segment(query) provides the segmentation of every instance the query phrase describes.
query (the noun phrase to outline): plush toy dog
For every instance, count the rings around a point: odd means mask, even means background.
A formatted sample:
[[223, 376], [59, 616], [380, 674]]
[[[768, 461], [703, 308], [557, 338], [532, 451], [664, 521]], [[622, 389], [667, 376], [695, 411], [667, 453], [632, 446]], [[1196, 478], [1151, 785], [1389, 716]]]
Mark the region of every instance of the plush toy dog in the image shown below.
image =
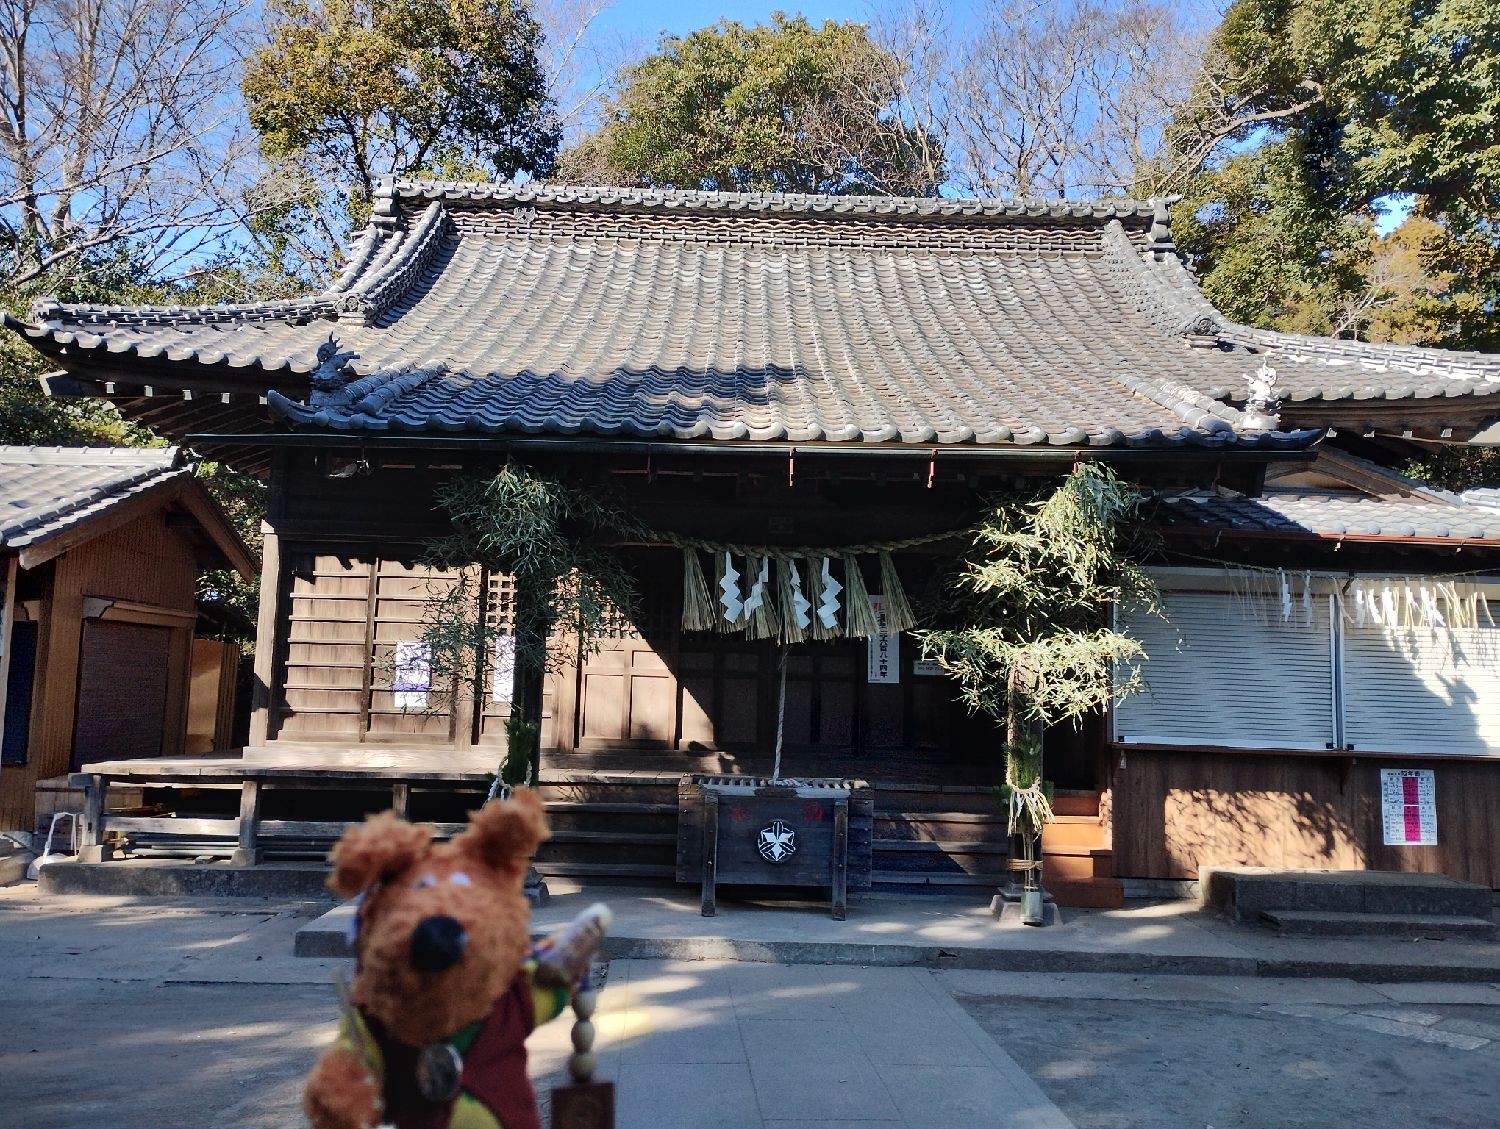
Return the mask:
[[567, 953], [546, 942], [534, 952], [529, 935], [530, 911], [522, 886], [532, 852], [549, 835], [541, 802], [534, 792], [519, 790], [508, 800], [491, 802], [471, 816], [469, 827], [447, 844], [432, 844], [430, 830], [385, 812], [348, 831], [335, 846], [329, 887], [342, 898], [360, 895], [356, 923], [356, 973], [337, 1041], [320, 1056], [305, 1085], [304, 1108], [315, 1129], [369, 1129], [388, 1122], [402, 1129], [540, 1129], [535, 1096], [526, 1073], [525, 1038], [534, 1027], [562, 1011], [608, 924], [608, 910], [595, 906], [565, 931]]

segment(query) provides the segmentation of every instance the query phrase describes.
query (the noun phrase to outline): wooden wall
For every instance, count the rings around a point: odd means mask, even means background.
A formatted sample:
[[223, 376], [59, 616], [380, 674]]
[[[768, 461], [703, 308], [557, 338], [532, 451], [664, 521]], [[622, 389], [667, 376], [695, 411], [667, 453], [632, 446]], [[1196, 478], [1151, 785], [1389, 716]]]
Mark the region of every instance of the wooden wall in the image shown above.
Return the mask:
[[[0, 827], [30, 829], [33, 817], [33, 792], [36, 780], [68, 773], [73, 751], [85, 597], [105, 597], [192, 614], [195, 610], [196, 560], [187, 539], [167, 527], [164, 509], [140, 517], [77, 547], [41, 567], [27, 582], [40, 592], [37, 660], [26, 764], [0, 770]], [[164, 753], [180, 752], [185, 727], [187, 678], [192, 632], [190, 626], [174, 632], [169, 661]]]
[[[1494, 814], [1500, 810], [1500, 760], [1434, 759], [1365, 760], [1331, 757], [1127, 748], [1115, 747], [1112, 797], [1114, 869], [1117, 877], [1194, 879], [1203, 864], [1372, 869], [1439, 873], [1500, 888], [1500, 841]], [[1438, 845], [1429, 847], [1387, 847], [1382, 844], [1380, 768], [1432, 768], [1437, 788]]]

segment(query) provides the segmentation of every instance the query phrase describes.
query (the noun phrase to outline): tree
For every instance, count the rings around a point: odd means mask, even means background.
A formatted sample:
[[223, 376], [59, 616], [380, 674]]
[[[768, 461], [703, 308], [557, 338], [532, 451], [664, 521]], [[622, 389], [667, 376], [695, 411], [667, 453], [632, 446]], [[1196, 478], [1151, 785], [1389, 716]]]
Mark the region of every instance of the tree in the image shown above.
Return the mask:
[[816, 28], [803, 18], [775, 14], [770, 24], [750, 27], [727, 20], [683, 37], [665, 36], [657, 53], [623, 71], [599, 130], [562, 154], [558, 173], [568, 180], [729, 191], [934, 194], [943, 178], [940, 140], [901, 118], [898, 104], [904, 78], [901, 62], [874, 43], [863, 25], [828, 21]]
[[1142, 0], [1074, 0], [1060, 4], [1033, 0], [982, 0], [968, 11], [963, 26], [954, 26], [939, 0], [913, 0], [883, 13], [874, 27], [877, 40], [902, 63], [909, 78], [903, 91], [908, 117], [943, 139], [949, 159], [948, 184], [962, 193], [987, 197], [1070, 196], [1123, 193], [1135, 184], [1140, 166], [1159, 151], [1162, 134], [1190, 89], [1201, 46], [1198, 26], [1171, 5]]
[[1123, 680], [1114, 677], [1121, 663], [1145, 657], [1139, 642], [1110, 628], [1107, 613], [1112, 604], [1157, 605], [1156, 588], [1137, 562], [1150, 544], [1142, 530], [1141, 495], [1100, 464], [1082, 463], [1053, 490], [1032, 499], [1002, 499], [976, 528], [973, 549], [953, 583], [943, 613], [949, 624], [916, 632], [924, 651], [954, 679], [967, 706], [1000, 722], [1006, 734], [1004, 792], [1010, 812], [1010, 833], [1023, 835], [1029, 853], [1051, 812], [1042, 773], [1042, 732], [1045, 726], [1077, 720], [1138, 688], [1138, 676]]
[[160, 278], [195, 265], [204, 249], [216, 247], [242, 218], [234, 195], [253, 147], [238, 126], [238, 109], [232, 98], [237, 70], [235, 45], [242, 35], [243, 0], [10, 0], [0, 15], [0, 281], [13, 288], [44, 282], [65, 289], [69, 276], [101, 262], [111, 266], [113, 252], [128, 243], [131, 258]]
[[523, 0], [274, 0], [270, 38], [249, 60], [242, 85], [251, 121], [268, 156], [305, 162], [322, 174], [332, 172], [352, 180], [354, 208], [370, 197], [380, 176], [428, 174], [484, 179], [546, 174], [552, 167], [558, 142], [558, 122], [537, 57], [543, 30]]
[[[1500, 150], [1492, 125], [1500, 116], [1500, 9], [1474, 0], [1357, 3], [1353, 0], [1236, 0], [1214, 33], [1193, 91], [1168, 132], [1164, 153], [1142, 176], [1151, 189], [1185, 188], [1187, 207], [1179, 207], [1179, 244], [1196, 259], [1207, 291], [1241, 319], [1265, 326], [1456, 347], [1493, 347], [1500, 338], [1495, 306], [1500, 290]], [[1394, 235], [1377, 235], [1377, 221], [1394, 206], [1409, 208], [1410, 216]]]
[[[428, 601], [422, 635], [434, 677], [456, 689], [482, 681], [499, 637], [506, 637], [513, 653], [515, 685], [507, 728], [508, 753], [498, 778], [511, 785], [533, 774], [538, 762], [545, 674], [563, 669], [564, 653], [548, 646], [550, 639], [571, 643], [581, 655], [594, 653], [620, 622], [633, 620], [637, 601], [635, 583], [610, 546], [621, 536], [642, 535], [640, 523], [607, 498], [509, 461], [491, 478], [459, 477], [438, 490], [437, 501], [452, 521], [453, 531], [427, 543], [428, 562], [456, 574], [451, 586]], [[483, 584], [485, 575], [513, 577], [514, 603], [509, 609], [495, 606]]]

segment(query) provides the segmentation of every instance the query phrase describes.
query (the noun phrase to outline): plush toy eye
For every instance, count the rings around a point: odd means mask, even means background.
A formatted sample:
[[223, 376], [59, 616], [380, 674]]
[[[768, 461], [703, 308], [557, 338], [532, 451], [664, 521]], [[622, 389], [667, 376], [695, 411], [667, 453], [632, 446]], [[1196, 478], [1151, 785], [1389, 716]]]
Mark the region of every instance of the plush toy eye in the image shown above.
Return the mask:
[[464, 872], [454, 872], [448, 877], [451, 884], [462, 886], [472, 886], [472, 879]]
[[414, 884], [414, 888], [421, 888], [436, 886], [438, 882], [437, 876], [430, 874], [419, 877]]

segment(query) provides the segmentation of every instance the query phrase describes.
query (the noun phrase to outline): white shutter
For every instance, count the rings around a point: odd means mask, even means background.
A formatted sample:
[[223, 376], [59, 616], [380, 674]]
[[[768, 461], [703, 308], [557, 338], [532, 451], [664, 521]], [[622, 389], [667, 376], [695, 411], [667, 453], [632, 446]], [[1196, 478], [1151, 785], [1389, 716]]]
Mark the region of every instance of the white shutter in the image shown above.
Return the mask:
[[1424, 627], [1396, 628], [1346, 623], [1343, 679], [1346, 739], [1356, 751], [1469, 754], [1500, 754], [1500, 628], [1488, 627], [1432, 630]]
[[1228, 592], [1162, 592], [1166, 620], [1145, 613], [1119, 614], [1118, 629], [1142, 642], [1148, 658], [1139, 668], [1146, 688], [1115, 705], [1113, 731], [1118, 741], [1153, 744], [1196, 744], [1243, 748], [1327, 749], [1333, 741], [1332, 647], [1328, 596], [1314, 596], [1309, 621], [1298, 597], [1288, 622], [1282, 622], [1278, 605], [1262, 617]]

